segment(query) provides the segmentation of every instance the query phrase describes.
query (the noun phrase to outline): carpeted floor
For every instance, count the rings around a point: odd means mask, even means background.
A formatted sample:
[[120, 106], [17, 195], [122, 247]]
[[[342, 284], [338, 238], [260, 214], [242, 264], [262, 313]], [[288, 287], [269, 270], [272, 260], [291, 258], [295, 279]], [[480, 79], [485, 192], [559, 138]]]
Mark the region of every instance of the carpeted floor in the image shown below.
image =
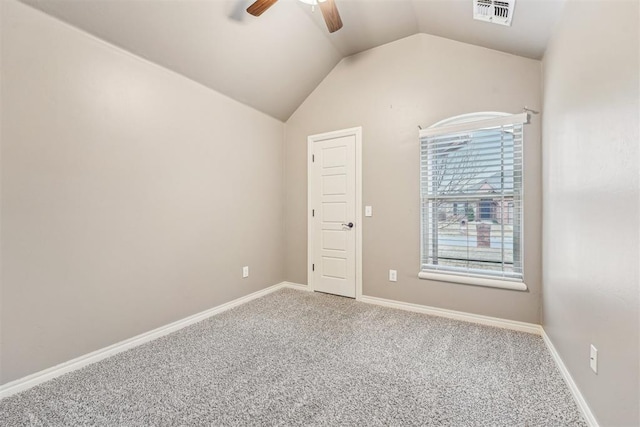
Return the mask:
[[124, 425], [128, 426], [211, 425], [340, 425], [385, 426], [416, 425], [453, 426], [586, 426], [543, 342], [539, 336], [369, 305], [345, 298], [284, 289], [154, 341], [0, 401], [0, 423], [4, 426], [29, 425]]

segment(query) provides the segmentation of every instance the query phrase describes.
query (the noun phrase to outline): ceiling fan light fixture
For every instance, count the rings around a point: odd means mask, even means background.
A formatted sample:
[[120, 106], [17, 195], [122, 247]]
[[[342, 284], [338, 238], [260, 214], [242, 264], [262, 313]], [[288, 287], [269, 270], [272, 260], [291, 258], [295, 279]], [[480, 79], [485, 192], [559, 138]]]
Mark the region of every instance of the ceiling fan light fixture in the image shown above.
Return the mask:
[[327, 0], [298, 0], [301, 1], [303, 3], [313, 6], [315, 6]]
[[[343, 27], [342, 21], [334, 0], [299, 0], [302, 2], [312, 6], [312, 12], [317, 4], [320, 7], [324, 20], [330, 33], [337, 31]], [[247, 9], [248, 14], [258, 17], [279, 0], [255, 0]]]

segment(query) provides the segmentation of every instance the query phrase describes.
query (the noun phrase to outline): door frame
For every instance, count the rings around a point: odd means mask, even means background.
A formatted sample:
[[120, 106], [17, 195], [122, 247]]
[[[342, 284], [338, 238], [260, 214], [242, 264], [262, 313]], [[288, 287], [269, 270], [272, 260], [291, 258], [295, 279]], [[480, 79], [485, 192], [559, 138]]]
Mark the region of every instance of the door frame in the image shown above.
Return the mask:
[[314, 153], [314, 143], [330, 139], [352, 135], [355, 136], [355, 156], [356, 160], [355, 171], [356, 186], [355, 203], [356, 216], [354, 220], [356, 225], [354, 228], [356, 233], [355, 252], [356, 276], [355, 280], [356, 292], [356, 300], [360, 300], [362, 296], [362, 233], [363, 227], [362, 216], [362, 126], [308, 136], [307, 143], [307, 169], [308, 173], [307, 194], [307, 199], [308, 203], [307, 210], [307, 229], [308, 241], [307, 248], [308, 254], [307, 283], [310, 291], [315, 291], [314, 280], [314, 276], [312, 268], [314, 261], [314, 250], [315, 234], [313, 224], [311, 220], [313, 207], [311, 194], [314, 187], [313, 166], [312, 156]]

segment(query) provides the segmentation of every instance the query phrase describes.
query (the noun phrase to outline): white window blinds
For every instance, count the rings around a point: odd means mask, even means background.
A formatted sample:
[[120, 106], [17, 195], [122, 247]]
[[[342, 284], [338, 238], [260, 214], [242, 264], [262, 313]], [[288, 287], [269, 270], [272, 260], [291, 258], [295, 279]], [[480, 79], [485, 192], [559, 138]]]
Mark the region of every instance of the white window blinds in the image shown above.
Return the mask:
[[523, 190], [523, 125], [528, 122], [528, 114], [509, 115], [492, 113], [462, 116], [420, 131], [421, 155], [421, 272], [439, 273], [522, 282], [523, 278], [522, 228], [523, 220], [522, 204]]

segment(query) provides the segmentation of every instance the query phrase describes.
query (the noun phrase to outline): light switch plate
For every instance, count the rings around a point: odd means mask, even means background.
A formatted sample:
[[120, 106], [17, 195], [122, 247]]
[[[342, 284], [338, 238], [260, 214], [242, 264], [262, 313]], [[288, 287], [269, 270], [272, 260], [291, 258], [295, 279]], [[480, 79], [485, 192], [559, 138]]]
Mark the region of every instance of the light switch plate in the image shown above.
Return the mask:
[[247, 278], [249, 275], [249, 268], [248, 266], [244, 266], [242, 270], [242, 276], [243, 278]]
[[365, 206], [365, 217], [371, 217], [372, 215], [372, 206]]

